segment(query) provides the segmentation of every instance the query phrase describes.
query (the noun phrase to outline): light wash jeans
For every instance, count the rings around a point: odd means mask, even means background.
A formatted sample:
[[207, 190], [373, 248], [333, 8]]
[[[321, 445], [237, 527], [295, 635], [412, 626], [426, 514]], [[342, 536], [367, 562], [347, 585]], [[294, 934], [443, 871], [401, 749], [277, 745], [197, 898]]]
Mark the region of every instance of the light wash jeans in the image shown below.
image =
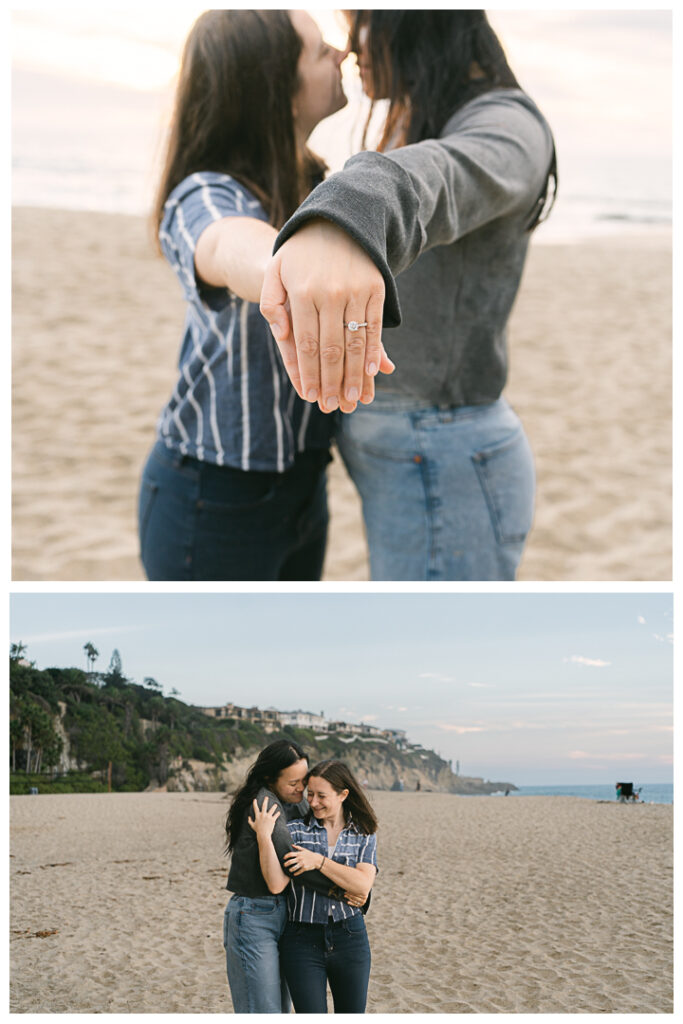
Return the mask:
[[535, 474], [532, 454], [520, 420], [504, 398], [487, 405], [446, 408], [430, 407], [408, 397], [379, 394], [373, 404], [342, 417], [337, 442], [343, 461], [361, 497], [368, 542], [372, 580], [513, 580], [532, 524], [534, 504]]
[[284, 895], [256, 898], [233, 895], [225, 909], [223, 942], [226, 953], [227, 974], [235, 1013], [289, 1013], [291, 1004], [286, 982], [280, 974], [279, 951], [278, 944], [287, 922], [287, 903]]

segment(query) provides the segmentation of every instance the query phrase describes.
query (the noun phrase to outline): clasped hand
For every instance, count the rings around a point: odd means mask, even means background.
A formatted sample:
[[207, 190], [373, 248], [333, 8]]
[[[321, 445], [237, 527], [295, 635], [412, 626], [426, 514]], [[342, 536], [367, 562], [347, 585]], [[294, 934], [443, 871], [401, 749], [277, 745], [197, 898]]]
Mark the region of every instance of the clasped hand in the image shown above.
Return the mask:
[[321, 867], [322, 859], [322, 854], [311, 851], [294, 843], [293, 852], [286, 853], [283, 859], [286, 870], [296, 876], [304, 872]]
[[294, 388], [302, 399], [317, 403], [323, 412], [352, 412], [359, 402], [369, 404], [374, 398], [376, 373], [392, 373], [395, 367], [384, 350], [381, 337], [385, 287], [382, 275], [365, 251], [341, 228], [321, 218], [306, 223], [284, 243], [266, 267], [260, 305], [261, 313], [268, 322]]
[[261, 808], [259, 808], [256, 797], [253, 801], [253, 808], [254, 818], [248, 817], [248, 823], [252, 830], [256, 832], [258, 836], [265, 838], [272, 835], [276, 819], [280, 816], [280, 811], [275, 803], [269, 809], [268, 804], [268, 797], [265, 797]]

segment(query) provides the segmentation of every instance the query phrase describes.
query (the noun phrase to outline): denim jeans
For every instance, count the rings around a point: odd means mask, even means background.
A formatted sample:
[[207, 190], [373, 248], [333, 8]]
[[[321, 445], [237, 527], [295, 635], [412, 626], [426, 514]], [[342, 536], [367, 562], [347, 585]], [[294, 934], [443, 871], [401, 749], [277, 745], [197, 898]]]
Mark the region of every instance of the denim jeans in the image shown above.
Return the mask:
[[533, 457], [521, 422], [504, 398], [487, 405], [447, 408], [429, 407], [411, 399], [379, 394], [373, 404], [344, 417], [336, 440], [345, 465], [362, 499], [372, 580], [514, 580], [533, 517], [535, 484]]
[[287, 920], [287, 903], [284, 894], [255, 899], [233, 894], [225, 910], [223, 943], [226, 953], [227, 974], [235, 1013], [289, 1013], [291, 1005], [286, 983], [280, 974], [278, 945]]
[[161, 442], [156, 442], [143, 472], [139, 500], [139, 533], [142, 561], [149, 580], [285, 580], [300, 581], [321, 579], [327, 532], [326, 466], [330, 459], [327, 450], [306, 451], [297, 456], [296, 465], [284, 473], [243, 471], [202, 462], [170, 450]]
[[296, 1013], [327, 1013], [327, 1000], [326, 993], [328, 980], [333, 999], [335, 1013], [365, 1013], [371, 958], [365, 923], [360, 914], [346, 920], [326, 925], [287, 923], [280, 945], [282, 970], [287, 982]]

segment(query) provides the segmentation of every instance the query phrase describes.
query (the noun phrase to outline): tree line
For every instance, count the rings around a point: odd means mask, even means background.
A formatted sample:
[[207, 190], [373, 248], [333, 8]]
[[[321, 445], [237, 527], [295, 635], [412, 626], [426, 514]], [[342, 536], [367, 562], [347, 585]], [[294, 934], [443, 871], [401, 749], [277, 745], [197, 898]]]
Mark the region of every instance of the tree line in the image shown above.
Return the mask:
[[250, 723], [217, 722], [180, 700], [175, 688], [165, 698], [162, 684], [148, 676], [140, 684], [125, 676], [120, 653], [114, 649], [106, 672], [96, 672], [94, 666], [100, 652], [90, 643], [83, 646], [88, 669], [53, 667], [41, 670], [26, 658], [26, 645], [12, 644], [10, 650], [10, 763], [13, 776], [40, 774], [55, 776], [68, 739], [69, 754], [82, 772], [99, 773], [113, 790], [142, 790], [154, 779], [166, 783], [173, 760], [180, 756], [185, 762], [194, 759], [219, 765], [237, 751], [260, 742], [265, 734]]
[[[183, 702], [177, 689], [164, 696], [162, 683], [147, 675], [141, 685], [125, 675], [120, 652], [113, 650], [106, 672], [94, 670], [100, 653], [90, 642], [83, 646], [87, 669], [51, 667], [41, 670], [27, 659], [25, 644], [10, 645], [10, 781], [12, 793], [26, 793], [40, 781], [40, 791], [143, 791], [154, 780], [163, 786], [181, 764], [188, 769], [191, 759], [215, 766], [216, 788], [223, 788], [219, 770], [234, 756], [255, 751], [279, 736], [289, 736], [301, 743], [313, 759], [353, 756], [368, 771], [390, 759], [428, 771], [435, 777], [447, 766], [434, 752], [400, 753], [393, 745], [371, 742], [355, 744], [353, 752], [340, 736], [330, 735], [321, 741], [312, 730], [284, 726], [281, 733], [267, 733], [258, 724], [238, 719], [216, 719]], [[72, 766], [68, 773], [61, 766], [67, 743]]]

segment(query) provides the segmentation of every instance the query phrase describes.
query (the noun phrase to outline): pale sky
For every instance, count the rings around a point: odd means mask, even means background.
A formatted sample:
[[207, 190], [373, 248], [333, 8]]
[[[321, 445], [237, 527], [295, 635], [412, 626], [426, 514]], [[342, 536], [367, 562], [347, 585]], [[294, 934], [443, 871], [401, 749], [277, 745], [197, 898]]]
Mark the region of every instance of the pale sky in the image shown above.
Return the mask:
[[[520, 81], [541, 107], [555, 131], [559, 159], [562, 203], [572, 196], [609, 195], [636, 200], [671, 200], [672, 45], [671, 10], [493, 10], [488, 13]], [[37, 145], [51, 143], [58, 121], [60, 145], [78, 150], [91, 131], [97, 132], [97, 113], [88, 110], [89, 85], [125, 87], [140, 95], [137, 135], [126, 122], [106, 126], [113, 152], [126, 146], [138, 148], [140, 167], [151, 167], [163, 120], [168, 115], [170, 88], [186, 33], [203, 6], [190, 3], [179, 6], [142, 5], [135, 9], [92, 6], [87, 9], [46, 8], [14, 11], [12, 21], [12, 58], [16, 79], [13, 99], [15, 142], [25, 154], [27, 132]], [[321, 125], [314, 136], [315, 146], [335, 171], [351, 152], [350, 123], [359, 123], [358, 81], [352, 57], [346, 64], [345, 82], [351, 105]], [[46, 78], [41, 96], [25, 95], [29, 73], [73, 83], [64, 98], [56, 88], [53, 110], [50, 83]], [[311, 9], [329, 40], [341, 45], [345, 37], [333, 9]], [[102, 117], [106, 117], [110, 96], [103, 92], [99, 105]], [[78, 86], [84, 94], [75, 100]]]
[[83, 645], [90, 640], [101, 653], [96, 668], [105, 671], [114, 647], [122, 654], [124, 673], [140, 683], [146, 675], [158, 679], [167, 695], [174, 686], [186, 702], [201, 705], [233, 703], [322, 712], [329, 718], [406, 729], [410, 738], [461, 764], [462, 773], [524, 785], [611, 783], [621, 774], [648, 783], [672, 781], [672, 596], [647, 594], [516, 594], [13, 594], [10, 639], [26, 643], [38, 667], [85, 665]]

